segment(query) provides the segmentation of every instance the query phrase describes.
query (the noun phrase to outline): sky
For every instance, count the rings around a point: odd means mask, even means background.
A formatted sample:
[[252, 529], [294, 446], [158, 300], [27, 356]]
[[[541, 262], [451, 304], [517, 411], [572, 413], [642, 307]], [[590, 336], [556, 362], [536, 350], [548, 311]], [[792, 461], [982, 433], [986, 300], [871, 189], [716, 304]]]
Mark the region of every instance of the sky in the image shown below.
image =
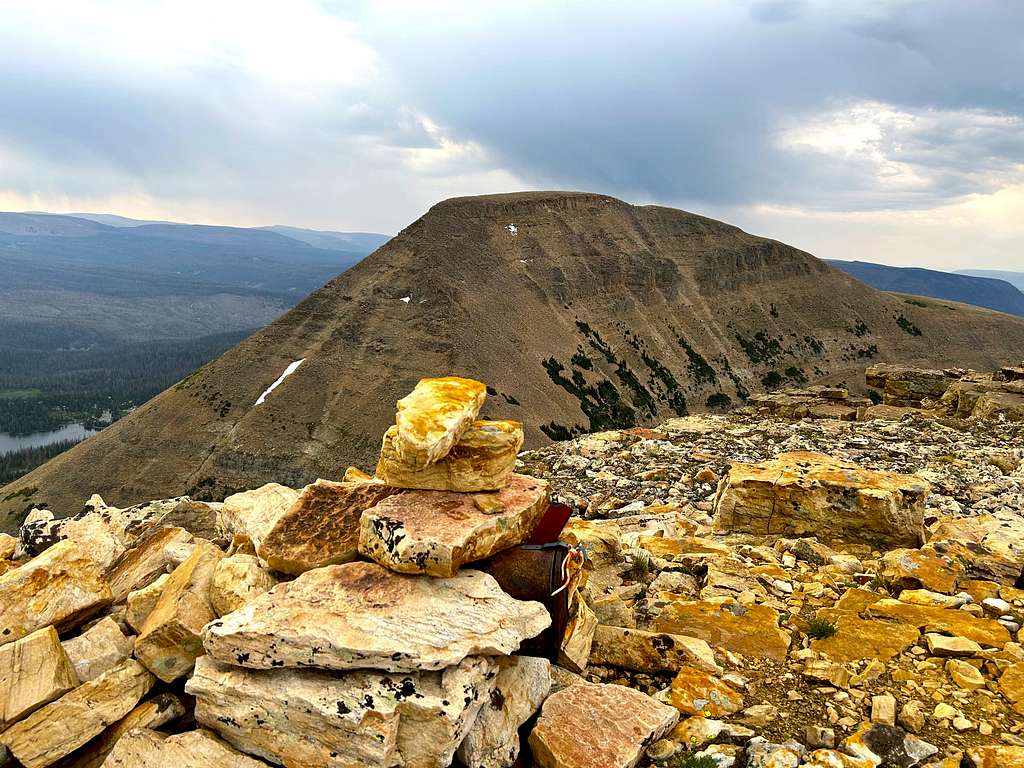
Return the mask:
[[246, 226], [279, 223], [316, 228], [395, 233], [446, 197], [530, 189], [570, 189], [606, 193], [637, 204], [658, 203], [709, 215], [827, 257], [937, 268], [1024, 268], [1024, 2], [1017, 0], [678, 0], [672, 2], [577, 0], [323, 0], [151, 0], [4, 0], [0, 16], [0, 210], [90, 211], [139, 217]]

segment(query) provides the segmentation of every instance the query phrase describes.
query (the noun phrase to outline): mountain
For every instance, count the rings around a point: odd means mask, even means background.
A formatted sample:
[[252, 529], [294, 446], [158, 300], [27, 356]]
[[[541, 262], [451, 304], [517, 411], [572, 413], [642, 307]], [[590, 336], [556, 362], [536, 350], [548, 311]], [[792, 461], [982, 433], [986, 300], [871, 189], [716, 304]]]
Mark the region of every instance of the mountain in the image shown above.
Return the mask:
[[263, 228], [307, 243], [316, 247], [321, 248], [344, 250], [365, 250], [369, 252], [384, 244], [390, 236], [375, 233], [345, 232], [313, 230], [281, 225], [274, 225]]
[[955, 274], [960, 274], [978, 277], [982, 277], [1002, 280], [1009, 283], [1024, 292], [1024, 272], [978, 269], [971, 269], [969, 270], [957, 270]]
[[828, 260], [829, 263], [873, 287], [883, 290], [962, 302], [1024, 317], [1024, 293], [1008, 281], [990, 276], [975, 276], [918, 268], [897, 267], [858, 261]]
[[619, 426], [653, 424], [666, 417], [738, 403], [750, 392], [808, 381], [861, 383], [865, 365], [896, 360], [911, 365], [992, 367], [1018, 361], [1024, 344], [1024, 319], [955, 303], [911, 300], [877, 290], [798, 249], [698, 215], [659, 206], [633, 206], [603, 195], [559, 191], [448, 199], [262, 330], [82, 444], [0, 490], [0, 509], [12, 525], [32, 506], [46, 503], [59, 514], [78, 509], [93, 491], [117, 506], [178, 493], [211, 500], [271, 480], [298, 487], [319, 477], [339, 478], [349, 462], [370, 469], [397, 398], [408, 392], [422, 375], [464, 374], [493, 384], [484, 413], [524, 421], [529, 447], [567, 436]]

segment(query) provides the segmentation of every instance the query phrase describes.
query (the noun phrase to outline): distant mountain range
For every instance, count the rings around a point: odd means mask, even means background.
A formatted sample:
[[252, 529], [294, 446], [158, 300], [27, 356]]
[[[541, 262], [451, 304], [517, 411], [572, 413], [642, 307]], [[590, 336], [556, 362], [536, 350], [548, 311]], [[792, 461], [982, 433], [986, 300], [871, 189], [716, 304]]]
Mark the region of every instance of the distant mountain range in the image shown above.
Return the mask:
[[[871, 286], [882, 290], [961, 302], [1020, 316], [1024, 316], [1024, 274], [983, 270], [973, 270], [954, 273], [918, 268], [898, 267], [858, 261], [827, 260], [829, 263]], [[1011, 278], [1016, 276], [1017, 285]]]
[[[349, 462], [372, 470], [383, 430], [394, 420], [394, 403], [424, 375], [469, 375], [490, 384], [485, 417], [522, 420], [530, 447], [583, 432], [659, 422], [667, 417], [738, 404], [750, 393], [811, 381], [863, 386], [863, 368], [883, 360], [933, 366], [963, 365], [984, 369], [1019, 360], [1024, 341], [1024, 319], [948, 301], [904, 297], [874, 289], [801, 250], [698, 215], [659, 206], [634, 206], [598, 193], [536, 192], [445, 200], [367, 257], [329, 282], [272, 323], [80, 445], [0, 489], [0, 508], [10, 529], [31, 506], [47, 504], [59, 515], [78, 509], [93, 491], [118, 506], [182, 493], [209, 500], [272, 480], [298, 487], [318, 477], [339, 478]], [[292, 373], [267, 395], [268, 388], [287, 371]]]
[[956, 274], [960, 274], [965, 275], [1003, 280], [1013, 285], [1024, 292], [1024, 272], [996, 270], [974, 269], [968, 270], [956, 270]]
[[116, 415], [141, 402], [276, 318], [339, 272], [349, 268], [389, 238], [382, 234], [314, 231], [292, 227], [241, 228], [136, 220], [110, 214], [0, 213], [0, 432], [24, 433], [49, 430], [69, 421], [89, 419], [110, 410]]

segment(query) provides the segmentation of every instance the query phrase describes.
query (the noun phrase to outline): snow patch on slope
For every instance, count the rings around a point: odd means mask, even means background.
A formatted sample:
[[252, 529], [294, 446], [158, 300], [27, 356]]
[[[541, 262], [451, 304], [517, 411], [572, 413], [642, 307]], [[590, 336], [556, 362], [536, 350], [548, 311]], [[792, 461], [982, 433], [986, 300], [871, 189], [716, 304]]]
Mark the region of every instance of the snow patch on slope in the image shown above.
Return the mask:
[[276, 388], [305, 361], [301, 359], [289, 364], [279, 378], [270, 385], [260, 396], [257, 400], [254, 405], [259, 405], [263, 403], [268, 395]]

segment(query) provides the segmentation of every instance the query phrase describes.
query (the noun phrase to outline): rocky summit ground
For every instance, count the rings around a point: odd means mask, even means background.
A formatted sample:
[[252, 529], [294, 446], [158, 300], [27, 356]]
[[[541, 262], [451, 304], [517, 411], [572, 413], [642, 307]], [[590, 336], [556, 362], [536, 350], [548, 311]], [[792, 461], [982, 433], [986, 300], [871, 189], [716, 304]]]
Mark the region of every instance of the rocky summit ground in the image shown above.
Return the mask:
[[[597, 647], [585, 675], [590, 680], [628, 685], [653, 695], [669, 690], [685, 718], [667, 739], [647, 751], [650, 756], [680, 755], [721, 743], [704, 754], [757, 764], [762, 751], [741, 748], [758, 738], [777, 745], [792, 742], [773, 765], [795, 764], [814, 748], [839, 746], [871, 722], [893, 726], [931, 745], [928, 762], [981, 745], [1024, 745], [1024, 652], [1017, 640], [1024, 613], [1024, 590], [1018, 580], [1024, 563], [1024, 423], [952, 420], [907, 415], [900, 421], [845, 422], [827, 418], [799, 420], [735, 414], [672, 419], [659, 427], [596, 434], [522, 454], [518, 471], [547, 479], [580, 514], [569, 528], [594, 551], [588, 597], [602, 624], [700, 637], [710, 642], [722, 667], [720, 675], [695, 672], [686, 680], [648, 660], [628, 659], [631, 670], [602, 660], [623, 660], [628, 652]], [[815, 538], [716, 531], [714, 513], [721, 480], [736, 462], [762, 463], [786, 452], [819, 452], [867, 470], [915, 474], [932, 485], [922, 513], [928, 541], [952, 539], [951, 549], [866, 546], [856, 534], [826, 546]], [[994, 520], [987, 546], [1005, 552], [1010, 575], [999, 584], [970, 559], [981, 552], [955, 551], [956, 545], [972, 544], [972, 522]], [[959, 650], [945, 649], [951, 636], [968, 635], [979, 641], [957, 642]], [[904, 765], [914, 761], [900, 747], [887, 758]], [[842, 502], [829, 514], [843, 516]]]
[[[867, 369], [868, 398], [825, 386], [775, 392], [726, 415], [684, 416], [653, 427], [605, 431], [520, 454], [522, 424], [478, 418], [487, 393], [484, 383], [456, 377], [422, 380], [399, 404], [373, 476], [356, 468], [298, 489], [272, 482], [211, 503], [176, 497], [120, 509], [93, 495], [82, 514], [63, 519], [35, 508], [15, 537], [0, 533], [0, 766], [136, 768], [149, 765], [312, 768], [527, 768], [1022, 768], [1024, 752], [1024, 365], [986, 374], [885, 365]], [[564, 564], [526, 546], [551, 521], [549, 500], [565, 502], [573, 512], [559, 538], [572, 548]]]

